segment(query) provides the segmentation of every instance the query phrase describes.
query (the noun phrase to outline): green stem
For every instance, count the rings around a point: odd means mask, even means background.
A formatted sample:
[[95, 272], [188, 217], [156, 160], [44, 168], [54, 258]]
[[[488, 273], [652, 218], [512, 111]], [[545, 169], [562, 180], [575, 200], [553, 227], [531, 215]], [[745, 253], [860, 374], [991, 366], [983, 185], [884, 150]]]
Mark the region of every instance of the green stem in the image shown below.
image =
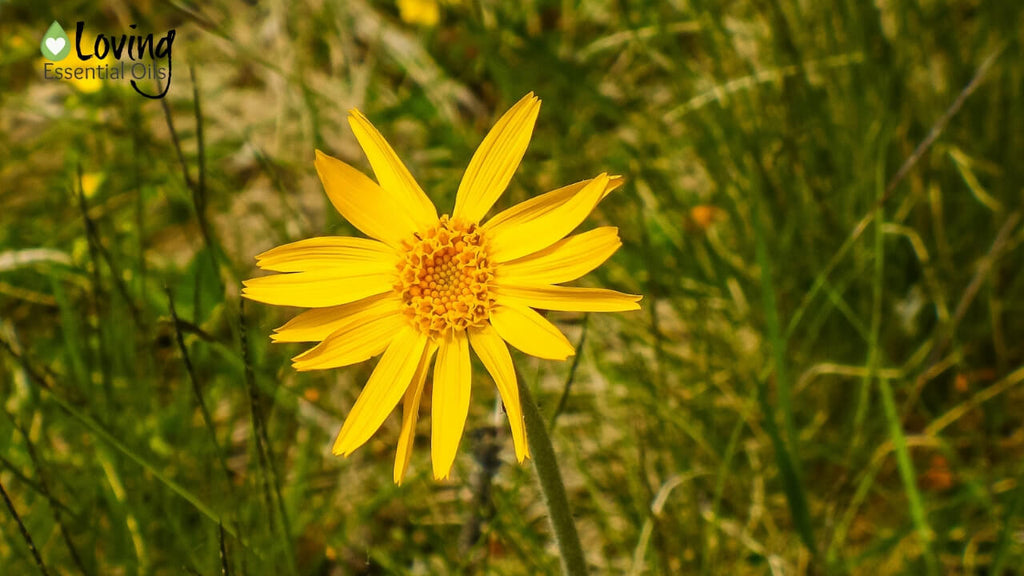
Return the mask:
[[874, 298], [871, 339], [869, 343], [868, 374], [864, 383], [869, 384], [872, 378], [878, 378], [879, 390], [889, 430], [890, 441], [893, 445], [899, 472], [908, 501], [912, 520], [919, 537], [923, 551], [926, 573], [930, 575], [939, 574], [939, 568], [932, 546], [933, 533], [928, 524], [922, 498], [917, 486], [916, 474], [897, 410], [891, 385], [888, 379], [877, 377], [879, 358], [878, 334], [880, 330], [883, 282], [885, 265], [884, 234], [885, 212], [883, 204], [884, 193], [881, 187], [882, 177], [882, 167], [879, 163], [877, 180], [879, 184], [878, 197], [878, 209], [875, 220], [875, 259]]
[[889, 382], [886, 378], [879, 378], [879, 389], [889, 429], [890, 439], [893, 445], [899, 472], [908, 501], [912, 520], [919, 537], [925, 563], [926, 573], [930, 575], [935, 575], [939, 573], [938, 565], [934, 556], [931, 545], [933, 533], [928, 524], [921, 496], [916, 484], [916, 474], [909, 452], [898, 413], [895, 404], [893, 392]]
[[588, 572], [581, 544], [572, 515], [554, 450], [543, 419], [527, 385], [518, 377], [519, 391], [527, 433], [530, 442], [532, 461], [547, 505], [549, 518], [559, 549], [563, 574], [570, 576], [585, 576]]
[[[765, 427], [771, 439], [789, 507], [799, 535], [812, 556], [818, 556], [804, 484], [801, 476], [799, 458], [800, 450], [794, 421], [791, 397], [791, 389], [786, 360], [787, 340], [781, 329], [772, 275], [772, 261], [767, 245], [767, 238], [762, 220], [766, 209], [764, 198], [759, 190], [753, 196], [757, 210], [752, 216], [755, 238], [755, 253], [761, 277], [762, 302], [772, 355], [777, 397], [777, 408], [781, 415], [781, 433], [776, 422], [776, 407], [771, 404], [768, 394], [768, 382], [759, 377], [757, 393], [758, 400], [765, 419]], [[768, 179], [762, 166], [762, 180], [767, 183]]]

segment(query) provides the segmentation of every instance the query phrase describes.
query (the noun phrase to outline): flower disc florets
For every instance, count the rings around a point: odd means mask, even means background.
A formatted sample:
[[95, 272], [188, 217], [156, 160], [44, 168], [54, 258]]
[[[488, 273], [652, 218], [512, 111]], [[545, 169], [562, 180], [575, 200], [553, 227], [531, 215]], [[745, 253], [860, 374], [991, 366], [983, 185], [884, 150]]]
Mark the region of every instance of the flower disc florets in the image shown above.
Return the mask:
[[453, 220], [445, 214], [435, 227], [404, 243], [404, 253], [398, 264], [399, 276], [395, 288], [400, 294], [404, 305], [404, 314], [421, 332], [436, 340], [445, 336], [451, 331], [462, 331], [485, 323], [494, 300], [489, 293], [488, 286], [494, 275], [487, 253], [485, 240], [478, 225]]

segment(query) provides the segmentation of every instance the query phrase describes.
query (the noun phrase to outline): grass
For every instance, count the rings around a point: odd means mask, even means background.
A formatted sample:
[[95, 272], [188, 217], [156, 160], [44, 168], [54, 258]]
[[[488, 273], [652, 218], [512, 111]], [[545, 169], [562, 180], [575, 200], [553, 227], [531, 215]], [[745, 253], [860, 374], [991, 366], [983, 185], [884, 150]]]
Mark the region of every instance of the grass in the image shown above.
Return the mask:
[[[268, 334], [294, 312], [239, 300], [240, 281], [254, 274], [254, 255], [271, 246], [311, 236], [355, 233], [327, 202], [311, 164], [315, 147], [369, 170], [344, 119], [356, 105], [382, 130], [438, 205], [451, 207], [463, 167], [497, 115], [531, 89], [544, 100], [531, 148], [499, 207], [608, 170], [628, 179], [583, 226], [618, 225], [625, 246], [587, 282], [645, 295], [642, 313], [550, 316], [580, 348], [572, 362], [560, 363], [513, 356], [551, 432], [587, 560], [595, 574], [786, 574], [1019, 573], [1024, 561], [1023, 321], [1024, 61], [1024, 7], [1014, 2], [609, 2], [443, 3], [437, 25], [407, 24], [391, 2], [249, 3], [226, 0], [100, 8], [82, 3], [6, 3], [0, 7], [0, 480], [7, 502], [0, 514], [0, 565], [11, 574], [539, 574], [559, 571], [540, 490], [529, 466], [517, 465], [491, 383], [478, 365], [470, 419], [451, 482], [430, 479], [428, 421], [421, 422], [409, 476], [401, 488], [390, 482], [398, 416], [348, 460], [330, 456], [329, 446], [373, 365], [297, 374], [288, 362], [300, 347], [270, 344]], [[120, 82], [102, 82], [97, 91], [43, 78], [38, 39], [55, 18], [69, 30], [81, 19], [92, 34], [175, 30], [174, 73], [166, 100], [148, 101]]]

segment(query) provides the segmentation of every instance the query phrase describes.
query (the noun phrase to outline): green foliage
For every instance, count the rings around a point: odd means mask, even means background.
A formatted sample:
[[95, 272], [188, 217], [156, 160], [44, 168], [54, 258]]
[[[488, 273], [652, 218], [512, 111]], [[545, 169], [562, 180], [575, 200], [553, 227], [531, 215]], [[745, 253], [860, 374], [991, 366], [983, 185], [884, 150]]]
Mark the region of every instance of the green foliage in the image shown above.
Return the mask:
[[[536, 574], [558, 572], [541, 496], [529, 466], [517, 465], [490, 380], [478, 370], [469, 424], [450, 483], [429, 478], [429, 413], [421, 421], [409, 479], [399, 488], [390, 482], [398, 416], [348, 460], [331, 456], [329, 446], [373, 365], [299, 375], [289, 365], [299, 345], [270, 345], [268, 334], [294, 312], [238, 300], [241, 280], [254, 275], [254, 255], [275, 245], [312, 236], [355, 233], [324, 197], [312, 163], [315, 147], [370, 171], [346, 123], [347, 109], [357, 106], [372, 118], [441, 209], [449, 208], [470, 155], [496, 117], [529, 90], [544, 100], [531, 148], [498, 208], [607, 170], [628, 179], [584, 225], [618, 225], [625, 246], [587, 282], [645, 295], [640, 313], [595, 315], [549, 314], [576, 343], [587, 330], [578, 365], [515, 357], [551, 429], [588, 561], [596, 573], [1008, 573], [1024, 563], [1021, 411], [1024, 407], [1024, 297], [1022, 202], [1024, 198], [1024, 3], [1010, 1], [822, 2], [442, 2], [437, 25], [406, 23], [393, 2], [248, 3], [226, 0], [112, 7], [7, 3], [0, 8], [0, 481], [14, 508], [0, 511], [0, 571], [16, 575], [39, 571], [24, 529], [49, 573], [120, 574]], [[42, 78], [39, 40], [55, 17], [69, 32], [79, 18], [95, 33], [177, 30], [173, 83], [164, 102], [143, 99], [124, 83], [104, 81], [96, 91]], [[496, 444], [498, 465], [481, 464]]]

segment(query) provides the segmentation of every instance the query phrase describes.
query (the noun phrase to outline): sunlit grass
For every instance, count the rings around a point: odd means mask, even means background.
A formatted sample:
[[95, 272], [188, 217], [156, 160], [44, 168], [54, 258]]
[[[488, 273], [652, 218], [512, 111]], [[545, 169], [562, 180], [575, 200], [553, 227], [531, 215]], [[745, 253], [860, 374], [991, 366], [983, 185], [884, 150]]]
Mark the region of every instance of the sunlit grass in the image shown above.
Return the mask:
[[[529, 152], [497, 209], [603, 171], [625, 175], [628, 183], [601, 204], [587, 226], [617, 225], [624, 244], [592, 282], [645, 297], [642, 312], [627, 316], [550, 314], [578, 349], [578, 359], [559, 364], [512, 354], [551, 428], [585, 551], [595, 573], [1011, 573], [1021, 564], [1024, 342], [1021, 205], [1024, 186], [1024, 66], [1020, 46], [1024, 9], [1018, 2], [758, 3], [440, 3], [437, 24], [404, 22], [394, 3], [247, 4], [230, 0], [209, 5], [178, 3], [109, 11], [38, 4], [0, 9], [0, 306], [0, 480], [15, 513], [0, 505], [0, 573], [39, 572], [27, 535], [49, 573], [146, 574], [554, 573], [559, 566], [531, 468], [518, 465], [491, 386], [476, 385], [467, 430], [450, 482], [433, 482], [427, 457], [415, 455], [403, 487], [391, 483], [398, 415], [349, 460], [330, 456], [330, 443], [373, 367], [295, 374], [289, 361], [302, 347], [268, 342], [267, 334], [295, 312], [240, 303], [241, 280], [253, 275], [256, 253], [308, 236], [356, 233], [326, 202], [312, 163], [316, 147], [368, 171], [344, 119], [358, 105], [401, 150], [418, 151], [403, 160], [436, 203], [450, 205], [471, 152], [500, 113], [531, 89], [545, 100]], [[92, 94], [39, 78], [39, 37], [55, 19], [86, 19], [92, 31], [176, 28], [174, 81], [164, 106], [109, 82]], [[426, 445], [430, 422], [424, 417], [417, 441]]]

